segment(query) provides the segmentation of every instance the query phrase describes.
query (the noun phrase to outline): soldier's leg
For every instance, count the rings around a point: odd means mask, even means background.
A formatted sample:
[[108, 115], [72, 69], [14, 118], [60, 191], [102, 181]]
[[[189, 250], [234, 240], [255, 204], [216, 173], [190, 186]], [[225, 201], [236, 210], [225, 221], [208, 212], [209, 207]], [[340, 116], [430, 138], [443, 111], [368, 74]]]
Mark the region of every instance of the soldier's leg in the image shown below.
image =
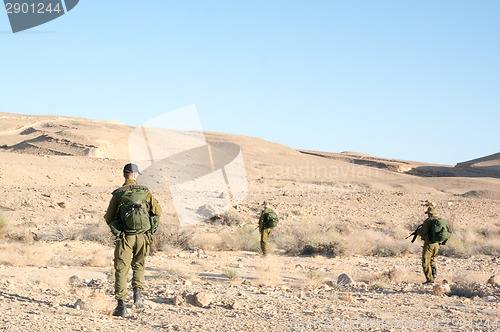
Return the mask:
[[427, 282], [433, 282], [434, 280], [432, 273], [431, 265], [432, 249], [430, 245], [428, 244], [424, 244], [422, 251], [422, 265], [424, 274]]
[[127, 294], [126, 295], [127, 285], [127, 276], [130, 266], [131, 259], [132, 255], [132, 248], [134, 244], [135, 239], [131, 236], [125, 235], [126, 236], [115, 244], [114, 260], [115, 276], [115, 298], [118, 300], [126, 300]]
[[136, 242], [133, 250], [133, 254], [131, 266], [133, 271], [132, 286], [134, 288], [138, 288], [142, 290], [144, 284], [144, 280], [145, 260], [149, 253], [150, 248], [150, 244], [149, 237], [145, 234], [136, 234]]
[[272, 231], [271, 227], [266, 229], [264, 229], [261, 234], [261, 245], [262, 253], [265, 255], [269, 254], [268, 253], [268, 243], [270, 235]]
[[436, 278], [437, 274], [437, 264], [436, 266], [435, 258], [439, 252], [440, 246], [438, 243], [435, 243], [430, 245], [431, 256], [430, 261], [430, 265], [433, 277], [433, 279]]

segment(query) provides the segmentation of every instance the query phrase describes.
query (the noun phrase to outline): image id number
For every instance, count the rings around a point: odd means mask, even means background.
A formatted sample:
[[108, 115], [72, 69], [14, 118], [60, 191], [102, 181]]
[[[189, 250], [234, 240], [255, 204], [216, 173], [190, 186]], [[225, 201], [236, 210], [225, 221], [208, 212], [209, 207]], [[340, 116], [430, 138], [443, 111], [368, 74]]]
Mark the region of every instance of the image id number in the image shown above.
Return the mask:
[[5, 3], [7, 14], [37, 14], [54, 13], [52, 12], [60, 13], [62, 10], [59, 3], [54, 6], [50, 3], [46, 5], [43, 3], [23, 3], [15, 2], [11, 3], [7, 2], [9, 3]]

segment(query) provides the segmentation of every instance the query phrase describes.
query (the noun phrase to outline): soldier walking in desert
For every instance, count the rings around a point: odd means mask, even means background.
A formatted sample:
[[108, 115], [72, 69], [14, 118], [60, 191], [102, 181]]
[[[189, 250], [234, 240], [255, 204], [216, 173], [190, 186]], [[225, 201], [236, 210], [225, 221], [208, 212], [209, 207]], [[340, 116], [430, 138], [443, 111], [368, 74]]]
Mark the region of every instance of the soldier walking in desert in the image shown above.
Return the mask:
[[277, 225], [278, 221], [278, 217], [276, 213], [271, 209], [269, 204], [267, 201], [263, 203], [264, 208], [260, 215], [259, 222], [259, 226], [258, 224], [260, 235], [261, 235], [260, 244], [261, 249], [264, 256], [268, 255], [268, 242], [273, 229]]
[[417, 230], [417, 234], [420, 235], [424, 242], [422, 250], [422, 265], [424, 274], [426, 278], [425, 284], [433, 283], [437, 275], [437, 266], [435, 260], [440, 248], [440, 244], [445, 244], [450, 235], [447, 223], [446, 221], [439, 218], [435, 209], [435, 204], [429, 203], [425, 213], [429, 216], [423, 223], [421, 228]]
[[123, 170], [123, 175], [125, 179], [124, 185], [114, 191], [106, 213], [104, 217], [112, 233], [116, 236], [114, 256], [115, 280], [115, 297], [118, 303], [113, 315], [118, 316], [127, 316], [125, 302], [127, 295], [127, 275], [131, 266], [133, 271], [132, 283], [134, 298], [134, 305], [138, 308], [143, 308], [144, 304], [141, 295], [144, 283], [144, 276], [145, 260], [150, 250], [152, 235], [156, 230], [161, 212], [160, 206], [147, 187], [137, 185], [136, 180], [139, 173], [138, 165], [128, 163]]

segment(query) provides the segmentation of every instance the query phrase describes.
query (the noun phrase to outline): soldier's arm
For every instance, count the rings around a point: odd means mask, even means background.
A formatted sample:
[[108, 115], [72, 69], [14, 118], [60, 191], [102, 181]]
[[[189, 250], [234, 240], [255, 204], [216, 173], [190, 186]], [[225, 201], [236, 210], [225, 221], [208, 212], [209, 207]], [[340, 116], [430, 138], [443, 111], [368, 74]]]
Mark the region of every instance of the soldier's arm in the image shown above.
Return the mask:
[[157, 201], [149, 191], [147, 193], [147, 201], [150, 207], [150, 212], [155, 215], [159, 217], [161, 216], [162, 211], [161, 207]]
[[117, 210], [118, 209], [119, 201], [115, 196], [113, 196], [109, 203], [108, 209], [107, 210], [104, 216], [104, 218], [108, 225], [112, 222], [113, 222], [114, 217]]
[[429, 219], [426, 219], [423, 224], [422, 228], [421, 229], [417, 231], [417, 235], [423, 236], [427, 235], [430, 229], [430, 223]]
[[260, 215], [258, 227], [259, 227], [259, 231], [262, 232], [263, 228], [264, 217], [264, 213], [262, 212], [261, 211], [261, 215]]

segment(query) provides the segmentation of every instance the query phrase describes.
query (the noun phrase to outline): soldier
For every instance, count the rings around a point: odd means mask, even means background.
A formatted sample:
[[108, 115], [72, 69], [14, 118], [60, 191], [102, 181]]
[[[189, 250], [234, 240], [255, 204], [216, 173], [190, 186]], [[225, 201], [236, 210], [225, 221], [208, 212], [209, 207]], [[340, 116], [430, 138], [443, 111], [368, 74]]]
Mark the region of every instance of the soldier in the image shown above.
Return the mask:
[[277, 224], [278, 220], [277, 214], [271, 209], [268, 202], [263, 202], [264, 209], [261, 213], [259, 220], [259, 231], [261, 235], [260, 245], [263, 254], [265, 257], [268, 253], [268, 249], [267, 246], [271, 233], [273, 229]]
[[115, 280], [115, 297], [118, 303], [113, 316], [124, 316], [128, 314], [125, 305], [127, 294], [127, 273], [132, 266], [133, 273], [132, 284], [134, 296], [134, 305], [138, 308], [144, 308], [144, 304], [140, 294], [144, 284], [144, 270], [146, 257], [149, 253], [152, 235], [156, 230], [161, 212], [161, 207], [148, 189], [142, 186], [138, 186], [136, 182], [137, 177], [140, 173], [137, 165], [129, 163], [123, 168], [123, 175], [125, 179], [123, 186], [114, 191], [106, 213], [104, 217], [112, 233], [116, 236], [114, 256]]
[[422, 228], [417, 231], [417, 234], [421, 236], [421, 237], [424, 242], [422, 253], [422, 264], [423, 270], [426, 280], [425, 284], [433, 283], [435, 278], [437, 277], [437, 268], [435, 258], [437, 255], [440, 248], [440, 244], [431, 242], [429, 238], [430, 233], [433, 221], [434, 218], [438, 218], [435, 210], [435, 206], [433, 203], [429, 203], [425, 213], [429, 216], [423, 223]]

